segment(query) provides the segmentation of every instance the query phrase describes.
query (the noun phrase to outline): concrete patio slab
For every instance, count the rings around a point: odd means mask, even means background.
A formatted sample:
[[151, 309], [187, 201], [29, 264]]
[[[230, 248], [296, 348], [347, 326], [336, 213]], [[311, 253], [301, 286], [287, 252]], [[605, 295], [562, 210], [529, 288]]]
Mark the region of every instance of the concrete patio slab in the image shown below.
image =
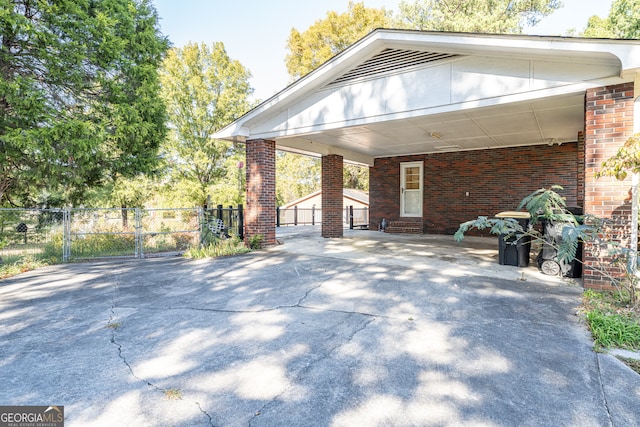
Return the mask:
[[295, 425], [352, 426], [466, 426], [617, 426], [640, 425], [640, 376], [610, 355], [594, 353], [588, 332], [576, 313], [582, 289], [577, 282], [537, 275], [536, 269], [499, 266], [492, 257], [490, 240], [470, 239], [464, 247], [433, 237], [405, 237], [358, 231], [345, 233], [344, 239], [323, 239], [312, 233], [306, 235], [278, 233], [283, 245], [241, 256], [204, 260], [174, 258], [84, 263], [52, 266], [0, 281], [0, 405], [65, 405], [66, 426], [285, 426]]

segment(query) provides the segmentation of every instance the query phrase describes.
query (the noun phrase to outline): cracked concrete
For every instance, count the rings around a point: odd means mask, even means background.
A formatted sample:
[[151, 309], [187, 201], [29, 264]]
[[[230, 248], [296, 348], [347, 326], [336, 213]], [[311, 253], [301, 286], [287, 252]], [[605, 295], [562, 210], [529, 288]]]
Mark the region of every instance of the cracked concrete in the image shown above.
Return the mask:
[[[402, 237], [359, 231], [339, 239], [321, 239], [317, 235], [281, 236], [284, 245], [242, 256], [209, 260], [161, 259], [117, 261], [53, 266], [0, 282], [0, 405], [64, 405], [67, 426], [134, 426], [435, 425], [627, 426], [640, 424], [640, 377], [611, 355], [594, 353], [587, 331], [575, 313], [581, 291], [577, 283], [539, 275], [536, 270], [497, 265], [491, 251], [492, 244], [477, 238], [464, 248], [429, 236]], [[183, 399], [170, 401], [163, 392], [178, 389]]]

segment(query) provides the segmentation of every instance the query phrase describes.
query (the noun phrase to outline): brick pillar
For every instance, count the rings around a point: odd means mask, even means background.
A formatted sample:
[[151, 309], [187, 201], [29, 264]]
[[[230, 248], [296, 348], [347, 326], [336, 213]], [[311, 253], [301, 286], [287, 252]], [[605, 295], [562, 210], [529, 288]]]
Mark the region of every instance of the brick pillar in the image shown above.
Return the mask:
[[245, 242], [249, 242], [253, 236], [262, 236], [261, 247], [276, 245], [275, 229], [276, 219], [276, 172], [275, 163], [276, 155], [275, 142], [267, 140], [251, 140], [246, 142], [246, 201], [245, 224]]
[[328, 238], [339, 237], [343, 237], [343, 225], [342, 221], [343, 207], [343, 157], [339, 155], [327, 155], [322, 157], [322, 237]]
[[[591, 89], [587, 91], [585, 101], [585, 188], [584, 213], [612, 220], [611, 236], [625, 245], [629, 243], [631, 216], [630, 178], [621, 182], [611, 177], [595, 178], [594, 174], [600, 167], [603, 161], [616, 154], [617, 151], [633, 133], [633, 99], [634, 87], [633, 82], [611, 86]], [[594, 245], [586, 245], [584, 252], [584, 267], [583, 276], [584, 286], [588, 288], [607, 288], [612, 286], [605, 276], [594, 269], [601, 262], [613, 276], [621, 273], [611, 265], [611, 259], [607, 256], [606, 248], [599, 248]]]

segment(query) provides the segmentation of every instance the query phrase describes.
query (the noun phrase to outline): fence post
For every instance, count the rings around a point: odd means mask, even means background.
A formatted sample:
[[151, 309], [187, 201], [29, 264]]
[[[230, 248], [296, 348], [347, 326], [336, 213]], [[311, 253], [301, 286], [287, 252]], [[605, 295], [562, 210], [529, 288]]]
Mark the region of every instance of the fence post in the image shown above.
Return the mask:
[[142, 219], [141, 210], [138, 206], [134, 211], [134, 216], [135, 244], [136, 258], [144, 259], [143, 247], [142, 224]]
[[315, 224], [315, 205], [313, 205], [312, 208], [311, 212], [312, 226], [316, 225]]
[[223, 207], [220, 203], [218, 206], [217, 204], [217, 219], [223, 220], [222, 216], [223, 214]]
[[71, 216], [69, 208], [64, 208], [63, 211], [63, 262], [69, 262], [70, 255], [71, 237]]
[[204, 209], [200, 206], [198, 206], [197, 209], [198, 232], [198, 244], [202, 246], [202, 238], [204, 231], [205, 224], [205, 220]]
[[298, 224], [298, 209], [297, 205], [295, 206], [294, 207], [294, 225], [297, 226]]
[[238, 234], [240, 239], [244, 241], [244, 224], [243, 205], [239, 203], [238, 208]]
[[353, 230], [354, 228], [354, 222], [353, 211], [353, 207], [351, 204], [348, 208], [349, 212], [349, 229]]
[[276, 227], [280, 227], [280, 208], [279, 205], [276, 209]]
[[233, 206], [229, 206], [229, 222], [227, 230], [230, 231], [234, 230], [233, 229], [234, 219], [234, 211]]

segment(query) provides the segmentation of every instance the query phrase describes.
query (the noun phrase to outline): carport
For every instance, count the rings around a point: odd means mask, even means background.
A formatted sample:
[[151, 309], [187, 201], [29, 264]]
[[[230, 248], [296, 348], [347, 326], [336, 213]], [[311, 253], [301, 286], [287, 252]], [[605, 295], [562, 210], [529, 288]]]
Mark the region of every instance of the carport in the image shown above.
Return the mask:
[[[631, 215], [628, 199], [629, 182], [596, 181], [593, 174], [603, 160], [612, 155], [640, 126], [639, 109], [634, 109], [640, 69], [640, 45], [639, 41], [430, 32], [378, 29], [220, 131], [215, 137], [247, 143], [247, 194], [246, 235], [262, 235], [264, 245], [275, 245], [275, 148], [322, 157], [322, 237], [342, 237], [342, 168], [345, 161], [370, 166], [370, 228], [375, 229], [384, 217], [393, 233], [450, 233], [461, 221], [514, 208], [520, 199], [536, 189], [556, 184], [562, 185], [568, 205], [582, 206], [585, 212], [607, 217]], [[604, 286], [604, 280], [587, 267], [594, 258], [586, 248], [585, 286]]]

